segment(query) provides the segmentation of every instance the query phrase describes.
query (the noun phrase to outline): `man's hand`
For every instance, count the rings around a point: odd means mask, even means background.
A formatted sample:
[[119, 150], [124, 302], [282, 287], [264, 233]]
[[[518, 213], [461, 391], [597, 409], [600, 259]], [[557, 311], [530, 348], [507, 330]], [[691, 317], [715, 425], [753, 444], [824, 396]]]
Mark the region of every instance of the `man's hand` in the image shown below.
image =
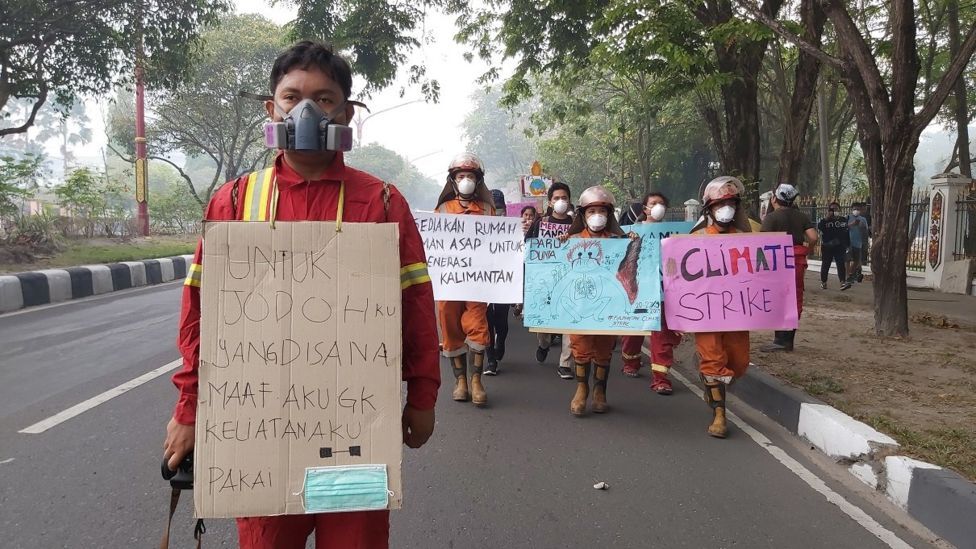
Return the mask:
[[416, 449], [420, 447], [426, 443], [432, 434], [434, 428], [435, 418], [434, 410], [418, 410], [406, 404], [403, 411], [402, 419], [403, 441], [408, 447]]
[[177, 422], [174, 417], [171, 419], [167, 425], [167, 435], [164, 444], [164, 459], [168, 460], [167, 464], [170, 471], [175, 471], [185, 456], [193, 449], [195, 442], [195, 425], [184, 425]]

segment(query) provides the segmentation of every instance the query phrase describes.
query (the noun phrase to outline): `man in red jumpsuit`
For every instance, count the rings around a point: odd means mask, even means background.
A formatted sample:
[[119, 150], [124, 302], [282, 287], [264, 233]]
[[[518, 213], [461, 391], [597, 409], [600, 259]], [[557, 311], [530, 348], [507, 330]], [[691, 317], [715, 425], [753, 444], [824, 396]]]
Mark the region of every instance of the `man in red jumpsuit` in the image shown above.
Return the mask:
[[[409, 447], [418, 448], [428, 440], [434, 427], [434, 407], [440, 382], [438, 350], [432, 287], [427, 273], [423, 244], [405, 199], [395, 188], [366, 173], [345, 166], [342, 153], [331, 150], [289, 150], [280, 151], [270, 168], [239, 178], [222, 186], [211, 200], [204, 215], [206, 220], [297, 221], [395, 222], [399, 225], [402, 301], [402, 341], [403, 378], [408, 387], [407, 403], [403, 411], [403, 439]], [[348, 102], [352, 84], [351, 69], [347, 62], [321, 43], [300, 42], [276, 58], [271, 74], [272, 99], [265, 102], [270, 117], [277, 123], [299, 103], [313, 101], [321, 112], [332, 113], [331, 122], [344, 125], [353, 117], [353, 104]], [[316, 549], [388, 548], [389, 511], [336, 513], [241, 518], [237, 519], [241, 548], [303, 549], [310, 532], [316, 531]], [[172, 377], [180, 395], [167, 429], [164, 453], [172, 470], [193, 447], [198, 387], [198, 362], [200, 343], [200, 284], [202, 269], [202, 242], [198, 246], [184, 286], [178, 345], [183, 357], [183, 368]]]
[[[442, 338], [441, 345], [443, 355], [450, 359], [455, 379], [455, 386], [452, 397], [454, 401], [465, 402], [470, 398], [471, 402], [480, 408], [487, 404], [487, 395], [483, 383], [484, 365], [490, 338], [487, 316], [488, 303], [471, 301], [438, 301], [437, 305]], [[436, 213], [462, 215], [495, 215], [494, 200], [484, 181], [484, 168], [477, 156], [471, 153], [462, 153], [453, 159], [449, 166], [446, 182], [435, 208]], [[468, 384], [467, 353], [471, 350], [473, 370]]]

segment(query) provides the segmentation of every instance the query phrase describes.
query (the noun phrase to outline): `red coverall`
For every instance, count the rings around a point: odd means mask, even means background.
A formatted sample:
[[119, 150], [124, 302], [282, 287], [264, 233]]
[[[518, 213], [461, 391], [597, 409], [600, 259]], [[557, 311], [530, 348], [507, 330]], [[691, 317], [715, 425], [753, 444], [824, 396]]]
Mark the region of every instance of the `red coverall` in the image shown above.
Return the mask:
[[[274, 167], [279, 193], [276, 221], [336, 220], [340, 183], [345, 182], [343, 220], [347, 222], [397, 222], [399, 226], [402, 300], [402, 376], [408, 387], [407, 403], [417, 410], [431, 410], [435, 405], [440, 378], [432, 287], [426, 273], [426, 259], [422, 241], [407, 203], [399, 192], [391, 186], [388, 210], [384, 206], [383, 183], [371, 175], [345, 166], [341, 152], [319, 178], [309, 182], [294, 171], [280, 154], [275, 158]], [[302, 549], [314, 528], [317, 532], [315, 549], [388, 548], [389, 511], [358, 512], [243, 518], [237, 520], [241, 548]], [[181, 424], [194, 425], [197, 409], [200, 305], [200, 282], [203, 241], [198, 246], [184, 286], [178, 341], [184, 366], [171, 378], [180, 392], [173, 417]], [[237, 213], [232, 206], [233, 182], [223, 185], [210, 201], [205, 214], [207, 220], [245, 219], [249, 183], [246, 175], [237, 179]], [[252, 209], [250, 219], [266, 219], [271, 210], [271, 200], [266, 200], [266, 208], [260, 217]]]
[[[468, 301], [437, 301], [437, 307], [441, 331], [443, 355], [448, 358], [466, 354], [467, 348], [481, 353], [488, 346], [490, 339], [487, 317], [487, 303]], [[491, 211], [487, 213], [478, 201], [470, 201], [465, 207], [458, 198], [442, 203], [437, 209], [437, 213], [475, 215], [491, 215]]]
[[[748, 331], [736, 331], [732, 332], [700, 332], [695, 334], [696, 349], [700, 357], [699, 369], [702, 375], [716, 377], [730, 376], [736, 378], [744, 376], [749, 364], [750, 343]], [[717, 227], [710, 224], [704, 231], [708, 234], [721, 234]], [[733, 226], [725, 234], [738, 232]]]
[[[571, 334], [570, 341], [573, 357], [576, 363], [583, 364], [593, 363], [605, 367], [609, 365], [617, 336], [611, 335]], [[592, 233], [587, 227], [579, 233], [569, 236], [569, 238], [612, 238], [617, 236], [605, 230], [597, 233]]]
[[665, 316], [662, 307], [661, 320], [661, 330], [652, 332], [651, 336], [623, 336], [622, 355], [624, 362], [624, 367], [631, 366], [635, 369], [639, 369], [642, 349], [645, 338], [650, 338], [651, 370], [667, 374], [674, 361], [673, 348], [681, 343], [681, 336], [667, 327]]

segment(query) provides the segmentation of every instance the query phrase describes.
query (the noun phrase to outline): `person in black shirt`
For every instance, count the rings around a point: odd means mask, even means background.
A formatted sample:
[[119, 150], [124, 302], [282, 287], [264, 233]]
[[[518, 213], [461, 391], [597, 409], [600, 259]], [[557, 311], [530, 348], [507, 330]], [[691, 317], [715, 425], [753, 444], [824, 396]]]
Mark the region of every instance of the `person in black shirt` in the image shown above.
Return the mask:
[[[486, 350], [487, 362], [484, 367], [484, 375], [493, 376], [497, 375], [498, 365], [504, 356], [507, 337], [509, 331], [508, 316], [511, 304], [503, 304], [489, 303], [487, 307], [486, 314], [489, 331], [489, 344]], [[493, 198], [496, 215], [506, 216], [506, 206], [504, 194], [499, 189], [493, 189], [491, 193]]]
[[[771, 199], [772, 210], [764, 217], [761, 228], [762, 232], [785, 232], [791, 235], [794, 246], [794, 256], [797, 306], [798, 318], [802, 311], [804, 288], [804, 277], [807, 267], [808, 246], [816, 245], [818, 235], [810, 218], [793, 205], [798, 194], [797, 190], [790, 184], [780, 184], [775, 190]], [[774, 342], [761, 348], [764, 352], [793, 350], [796, 330], [775, 331]]]
[[838, 277], [841, 283], [840, 290], [848, 290], [852, 285], [847, 281], [846, 272], [846, 250], [849, 246], [849, 231], [846, 217], [836, 215], [840, 208], [839, 202], [834, 201], [829, 204], [827, 217], [820, 219], [817, 228], [821, 235], [821, 287], [827, 290], [827, 282], [831, 263], [836, 263]]

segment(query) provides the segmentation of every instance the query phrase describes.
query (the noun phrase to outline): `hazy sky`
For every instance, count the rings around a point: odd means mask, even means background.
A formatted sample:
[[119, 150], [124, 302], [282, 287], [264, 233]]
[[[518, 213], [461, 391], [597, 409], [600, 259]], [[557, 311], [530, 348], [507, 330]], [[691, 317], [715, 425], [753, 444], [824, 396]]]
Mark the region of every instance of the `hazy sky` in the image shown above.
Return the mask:
[[[488, 67], [478, 60], [468, 64], [463, 58], [464, 48], [454, 42], [454, 17], [432, 12], [427, 18], [425, 30], [434, 37], [434, 43], [424, 45], [412, 54], [407, 64], [422, 63], [427, 66], [428, 76], [439, 81], [441, 88], [440, 100], [437, 104], [413, 103], [377, 115], [366, 122], [363, 131], [364, 143], [377, 142], [397, 152], [414, 163], [422, 172], [439, 180], [444, 176], [448, 162], [464, 146], [461, 125], [471, 106], [470, 96], [479, 86], [474, 82]], [[399, 81], [365, 101], [373, 113], [411, 101], [423, 98], [418, 86], [410, 87], [406, 83], [406, 76]], [[271, 11], [263, 0], [236, 0], [237, 12], [262, 14], [278, 24], [285, 24], [294, 17], [294, 11], [277, 7]], [[354, 97], [362, 88], [362, 84], [356, 84], [353, 91]], [[400, 89], [407, 85], [404, 97], [399, 96]]]

